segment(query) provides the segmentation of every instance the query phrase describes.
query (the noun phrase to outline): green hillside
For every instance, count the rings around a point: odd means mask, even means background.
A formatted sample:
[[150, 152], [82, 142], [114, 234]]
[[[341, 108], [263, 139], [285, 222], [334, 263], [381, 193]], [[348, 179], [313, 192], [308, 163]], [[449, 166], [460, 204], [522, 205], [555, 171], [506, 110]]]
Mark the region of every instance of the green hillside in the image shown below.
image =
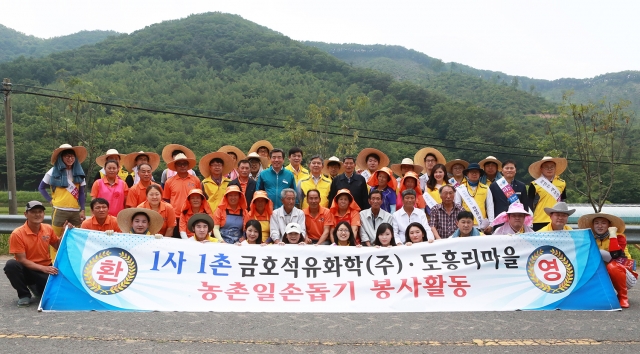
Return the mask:
[[[554, 108], [542, 98], [501, 85], [449, 73], [432, 82], [431, 89], [413, 82], [396, 80], [393, 76], [376, 70], [355, 67], [319, 49], [301, 43], [235, 15], [208, 13], [156, 24], [133, 33], [110, 37], [98, 43], [38, 58], [20, 58], [0, 65], [0, 77], [11, 77], [14, 87], [13, 101], [18, 189], [34, 190], [48, 167], [50, 151], [63, 143], [82, 144], [89, 149], [89, 157], [83, 166], [92, 178], [98, 168], [92, 161], [110, 147], [126, 153], [141, 150], [160, 151], [167, 143], [189, 145], [199, 157], [230, 143], [246, 151], [256, 140], [267, 139], [279, 147], [302, 146], [306, 154], [320, 153], [324, 156], [354, 154], [364, 147], [373, 146], [385, 151], [395, 164], [424, 146], [438, 146], [448, 159], [460, 158], [475, 162], [491, 154], [501, 159], [516, 158], [521, 167], [519, 174], [527, 182], [526, 166], [547, 152], [538, 150], [538, 141], [544, 134], [545, 120], [533, 114]], [[4, 137], [0, 142], [0, 172], [5, 170]], [[0, 174], [0, 186], [5, 187], [6, 176]], [[45, 87], [36, 90], [23, 85]], [[65, 101], [54, 96], [73, 98]]]
[[304, 42], [307, 44], [323, 50], [346, 62], [358, 67], [375, 69], [389, 74], [399, 80], [410, 80], [437, 91], [441, 87], [443, 74], [463, 74], [446, 78], [447, 86], [455, 91], [443, 91], [452, 94], [472, 100], [464, 91], [469, 77], [500, 85], [504, 88], [501, 93], [492, 93], [482, 100], [487, 107], [500, 108], [492, 105], [491, 98], [506, 94], [512, 98], [517, 98], [519, 108], [544, 107], [543, 103], [533, 98], [528, 99], [520, 93], [508, 93], [507, 88], [517, 88], [519, 92], [528, 93], [535, 97], [543, 97], [554, 102], [561, 102], [563, 91], [574, 90], [574, 99], [578, 102], [596, 101], [606, 97], [614, 102], [622, 99], [631, 101], [633, 110], [640, 111], [640, 71], [628, 71], [604, 74], [590, 79], [577, 79], [565, 78], [551, 81], [510, 75], [500, 72], [476, 69], [469, 66], [453, 62], [447, 63], [419, 52], [398, 46], [345, 44], [331, 44], [319, 42]]
[[42, 57], [52, 53], [64, 51], [99, 42], [111, 36], [119, 35], [113, 31], [82, 31], [74, 34], [46, 39], [39, 38], [27, 35], [4, 26], [0, 24], [0, 63], [13, 60], [21, 56], [30, 57]]

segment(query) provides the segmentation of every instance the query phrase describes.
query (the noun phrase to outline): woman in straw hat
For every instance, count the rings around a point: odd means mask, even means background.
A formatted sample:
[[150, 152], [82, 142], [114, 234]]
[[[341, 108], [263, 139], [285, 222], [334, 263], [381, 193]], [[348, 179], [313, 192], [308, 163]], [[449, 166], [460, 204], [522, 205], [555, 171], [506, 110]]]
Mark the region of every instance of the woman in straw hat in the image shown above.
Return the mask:
[[559, 177], [567, 167], [567, 160], [563, 158], [556, 158], [545, 156], [544, 158], [534, 163], [529, 166], [529, 174], [535, 179], [531, 183], [528, 189], [528, 195], [533, 207], [533, 229], [537, 231], [549, 223], [551, 218], [544, 212], [545, 208], [553, 207], [558, 202], [562, 202], [566, 201], [566, 182]]
[[[158, 233], [162, 225], [162, 218], [160, 214], [152, 210], [140, 208], [129, 208], [119, 212], [117, 218], [118, 225], [122, 232], [139, 235], [149, 235], [154, 236], [158, 239], [163, 239], [162, 235]], [[106, 234], [113, 234], [113, 230], [109, 230]]]
[[261, 140], [256, 142], [250, 147], [249, 153], [256, 153], [260, 156], [265, 158], [268, 159], [270, 158], [270, 152], [274, 149], [272, 144], [269, 141], [265, 140]]
[[356, 159], [356, 165], [359, 173], [366, 181], [377, 171], [383, 167], [388, 167], [390, 161], [387, 155], [381, 151], [377, 149], [371, 148], [364, 148], [358, 155]]
[[142, 163], [135, 167], [136, 171], [136, 177], [139, 181], [131, 187], [126, 200], [125, 205], [128, 208], [136, 207], [147, 200], [146, 193], [147, 195], [147, 188], [151, 185], [156, 185], [160, 188], [160, 185], [152, 181], [152, 173], [157, 165], [153, 166], [148, 163]]
[[[178, 154], [182, 154], [191, 159], [196, 159], [196, 155], [188, 148], [182, 145], [176, 144], [169, 144], [164, 147], [162, 151], [162, 158], [166, 165], [173, 161]], [[176, 170], [172, 170], [168, 168], [163, 171], [160, 182], [162, 187], [164, 188], [167, 181], [169, 179], [177, 174]], [[187, 171], [191, 176], [196, 176], [196, 174], [191, 168]]]
[[180, 235], [183, 239], [193, 236], [193, 232], [188, 229], [188, 220], [194, 215], [200, 213], [205, 213], [212, 217], [213, 217], [213, 213], [206, 202], [206, 198], [201, 189], [192, 189], [189, 193], [184, 203], [180, 213], [179, 226]]
[[383, 167], [372, 175], [367, 182], [369, 186], [382, 192], [382, 204], [381, 209], [389, 213], [392, 213], [396, 211], [396, 191], [397, 187], [395, 179], [393, 177], [393, 173], [389, 167]]
[[[346, 221], [352, 229], [354, 235], [359, 235], [359, 228], [361, 224], [359, 211], [361, 210], [348, 189], [340, 189], [337, 193], [330, 208], [331, 213], [334, 218], [335, 224], [339, 224], [342, 221]], [[360, 244], [359, 238], [356, 238], [356, 243]], [[329, 234], [334, 234], [332, 230]]]
[[250, 207], [250, 211], [245, 214], [244, 220], [245, 224], [250, 220], [254, 220], [259, 222], [261, 226], [261, 232], [262, 242], [266, 242], [270, 235], [270, 220], [274, 209], [273, 204], [265, 191], [257, 190], [254, 194]]
[[187, 226], [190, 232], [195, 235], [189, 239], [191, 240], [203, 243], [212, 242], [216, 243], [219, 241], [211, 235], [214, 225], [213, 219], [209, 215], [201, 213], [192, 215], [188, 221]]
[[636, 283], [638, 275], [634, 270], [635, 263], [628, 251], [626, 236], [624, 235], [625, 227], [624, 221], [620, 218], [613, 215], [602, 213], [594, 213], [581, 216], [578, 221], [578, 227], [581, 229], [591, 229], [601, 253], [603, 261], [608, 264], [606, 267], [616, 292], [621, 307], [628, 309], [629, 305], [627, 293], [629, 288], [633, 287]]
[[157, 184], [150, 184], [146, 190], [146, 200], [136, 207], [148, 209], [158, 212], [162, 216], [163, 220], [162, 228], [160, 229], [159, 233], [167, 237], [172, 237], [174, 233], [174, 230], [177, 224], [175, 216], [176, 214], [172, 205], [162, 200], [162, 188]]
[[234, 166], [231, 156], [224, 152], [212, 152], [202, 157], [199, 162], [199, 168], [200, 172], [205, 178], [202, 182], [203, 189], [210, 207], [214, 212], [222, 200], [228, 186], [231, 181], [229, 178], [225, 177], [227, 175], [233, 170]]
[[454, 188], [465, 183], [466, 179], [464, 174], [464, 170], [469, 166], [469, 162], [460, 159], [456, 159], [450, 161], [445, 164], [445, 166], [448, 172], [452, 177], [453, 181], [450, 179], [448, 184], [453, 184]]
[[400, 180], [404, 177], [405, 173], [411, 171], [416, 173], [419, 175], [423, 169], [423, 166], [416, 164], [409, 158], [403, 158], [400, 164], [392, 164], [390, 168], [397, 176], [396, 181], [399, 186]]
[[109, 203], [109, 215], [117, 216], [119, 212], [125, 208], [125, 203], [129, 189], [125, 182], [120, 178], [118, 174], [120, 170], [119, 162], [116, 160], [107, 160], [104, 165], [105, 175], [94, 182], [91, 191], [91, 198], [105, 198]]
[[[85, 219], [86, 184], [85, 174], [80, 164], [87, 158], [87, 152], [85, 148], [81, 146], [72, 146], [68, 144], [64, 144], [53, 151], [51, 158], [52, 168], [47, 171], [38, 188], [42, 196], [53, 206], [52, 225], [54, 231], [57, 236], [61, 238], [63, 231], [63, 227], [66, 221], [79, 228]], [[47, 189], [52, 190], [50, 195]]]
[[246, 213], [247, 206], [245, 197], [241, 190], [238, 186], [233, 185], [228, 187], [221, 202], [218, 206], [214, 213], [214, 235], [220, 241], [232, 244], [242, 241], [244, 221], [244, 214]]
[[426, 184], [434, 166], [437, 164], [448, 164], [443, 154], [436, 149], [431, 147], [427, 147], [419, 150], [414, 156], [414, 164], [424, 166], [423, 173], [420, 177], [420, 187], [424, 193], [426, 188]]
[[225, 177], [231, 180], [238, 178], [238, 173], [237, 169], [238, 165], [238, 162], [246, 159], [246, 155], [238, 148], [234, 146], [230, 145], [226, 145], [219, 148], [218, 152], [223, 152], [228, 154], [232, 161], [233, 168]]
[[117, 161], [119, 166], [118, 177], [126, 182], [127, 179], [130, 175], [122, 163], [125, 158], [126, 158], [127, 154], [121, 154], [115, 149], [108, 149], [104, 155], [98, 156], [95, 160], [96, 164], [101, 168], [94, 178], [94, 181], [104, 177], [106, 173], [104, 169], [105, 162], [109, 160], [113, 160]]
[[[176, 213], [176, 224], [179, 225], [182, 208], [191, 190], [201, 188], [201, 181], [195, 176], [190, 174], [190, 170], [194, 167], [196, 163], [195, 159], [187, 157], [185, 154], [179, 153], [174, 158], [174, 160], [167, 163], [167, 167], [176, 174], [167, 180], [163, 188], [163, 199], [168, 201], [173, 207]], [[175, 228], [173, 238], [181, 238], [180, 228]]]
[[123, 167], [127, 169], [126, 170], [131, 172], [127, 177], [125, 181], [129, 187], [138, 183], [140, 180], [138, 173], [139, 166], [143, 164], [147, 164], [152, 167], [152, 171], [155, 171], [159, 165], [160, 161], [160, 156], [154, 152], [150, 152], [140, 151], [138, 152], [134, 152], [126, 155], [122, 162]]

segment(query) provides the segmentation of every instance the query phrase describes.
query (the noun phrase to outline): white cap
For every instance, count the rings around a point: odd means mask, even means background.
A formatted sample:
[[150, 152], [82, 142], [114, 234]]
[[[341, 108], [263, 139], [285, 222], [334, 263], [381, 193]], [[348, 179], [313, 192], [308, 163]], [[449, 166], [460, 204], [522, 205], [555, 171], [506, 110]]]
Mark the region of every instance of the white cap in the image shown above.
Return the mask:
[[302, 230], [299, 224], [297, 223], [290, 223], [286, 226], [285, 230], [285, 234], [293, 233], [294, 232], [300, 234], [302, 234]]

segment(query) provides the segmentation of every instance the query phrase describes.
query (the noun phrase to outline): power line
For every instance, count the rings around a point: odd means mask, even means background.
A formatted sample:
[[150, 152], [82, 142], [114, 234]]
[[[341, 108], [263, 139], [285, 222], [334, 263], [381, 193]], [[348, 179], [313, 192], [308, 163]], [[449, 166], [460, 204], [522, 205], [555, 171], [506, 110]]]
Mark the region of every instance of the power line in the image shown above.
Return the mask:
[[[166, 114], [219, 121], [231, 123], [243, 124], [273, 128], [282, 129], [283, 126], [273, 124], [235, 120], [221, 117], [206, 116], [200, 115], [176, 112], [141, 107], [121, 105], [112, 103], [90, 100], [82, 100], [83, 102], [111, 107], [122, 108], [160, 114]], [[424, 146], [424, 143], [416, 143], [409, 141], [401, 141], [394, 139], [358, 135], [359, 139], [390, 142], [392, 143], [409, 144], [415, 146]], [[70, 101], [77, 101], [77, 99], [61, 96], [24, 91], [18, 91], [14, 90], [11, 92], [65, 100]], [[492, 153], [497, 154], [503, 154], [505, 151], [500, 151], [472, 148], [456, 147], [457, 150]], [[332, 132], [326, 132], [310, 129], [312, 132], [337, 136], [344, 136], [344, 133]], [[514, 156], [534, 158], [540, 158], [536, 155], [516, 153], [509, 153], [510, 156]], [[429, 143], [429, 146], [450, 149], [451, 147], [444, 145]], [[615, 164], [627, 166], [640, 166], [640, 164], [624, 163], [620, 163]], [[568, 161], [585, 162], [578, 159], [567, 158]], [[598, 162], [596, 161], [586, 161], [589, 162]]]

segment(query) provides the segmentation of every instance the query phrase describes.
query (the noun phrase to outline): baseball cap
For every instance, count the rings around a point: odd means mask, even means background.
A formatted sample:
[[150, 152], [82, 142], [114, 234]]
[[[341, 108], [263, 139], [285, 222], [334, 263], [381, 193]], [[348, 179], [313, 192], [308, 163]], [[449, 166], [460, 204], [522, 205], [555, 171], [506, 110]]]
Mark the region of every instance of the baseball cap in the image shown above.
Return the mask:
[[31, 201], [26, 204], [25, 211], [28, 211], [34, 208], [39, 207], [43, 209], [44, 210], [46, 210], [45, 206], [41, 203], [41, 202], [33, 200], [35, 201]]
[[299, 224], [297, 223], [290, 223], [286, 226], [285, 230], [285, 234], [288, 234], [293, 232], [297, 233], [302, 234], [302, 230]]

